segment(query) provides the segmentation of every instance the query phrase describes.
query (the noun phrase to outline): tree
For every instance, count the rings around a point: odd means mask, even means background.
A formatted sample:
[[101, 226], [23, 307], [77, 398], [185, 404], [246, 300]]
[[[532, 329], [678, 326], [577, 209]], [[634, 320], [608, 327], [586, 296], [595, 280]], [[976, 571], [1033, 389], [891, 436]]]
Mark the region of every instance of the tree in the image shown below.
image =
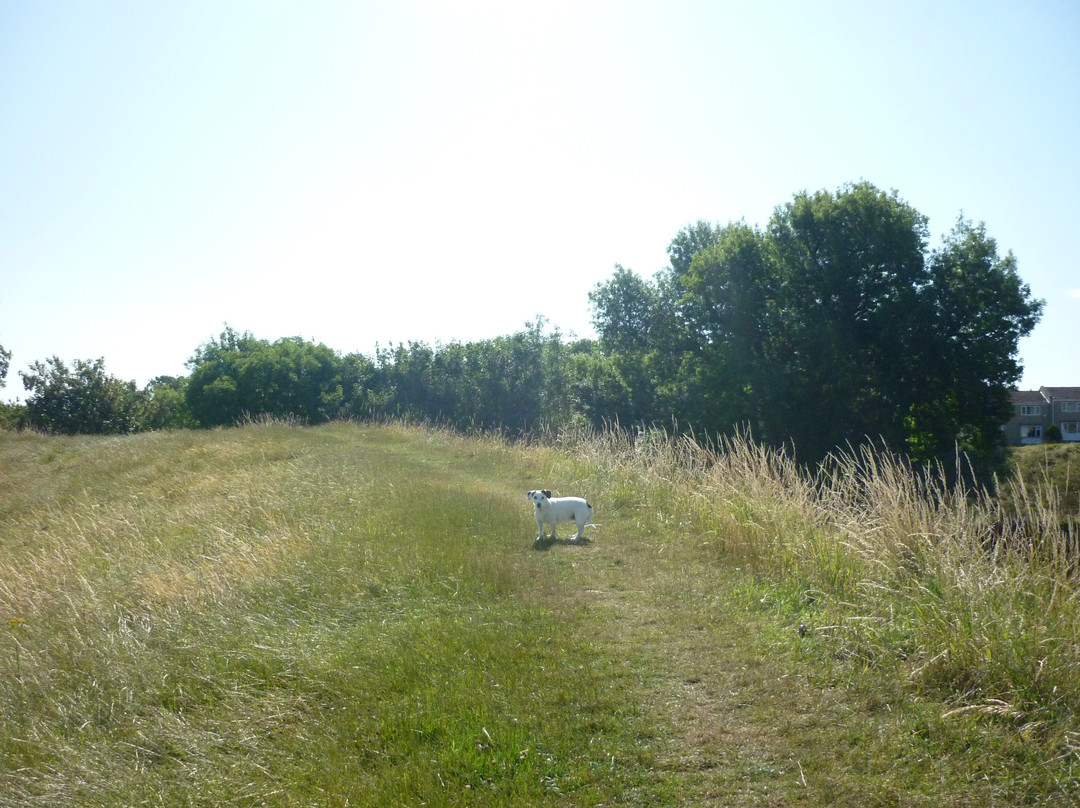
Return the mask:
[[[10, 404], [0, 401], [0, 429], [16, 429], [25, 418], [25, 406], [18, 404]], [[4, 385], [10, 365], [11, 352], [0, 346], [0, 386]]]
[[10, 360], [12, 355], [10, 351], [4, 349], [4, 347], [0, 344], [0, 385], [3, 385], [6, 379], [10, 365]]
[[614, 273], [609, 281], [598, 284], [588, 296], [593, 310], [592, 323], [605, 349], [617, 353], [635, 352], [649, 347], [653, 341], [652, 326], [663, 315], [658, 306], [659, 290], [634, 273], [616, 264]]
[[1030, 333], [1040, 318], [1045, 302], [1032, 298], [1030, 287], [1020, 279], [1014, 254], [999, 257], [995, 240], [987, 235], [983, 224], [974, 224], [960, 217], [940, 248], [931, 253], [927, 267], [928, 281], [919, 291], [922, 313], [913, 336], [907, 368], [911, 393], [907, 425], [909, 450], [919, 459], [943, 458], [954, 451], [956, 444], [992, 465], [993, 459], [1004, 454], [1000, 428], [1012, 412], [1008, 392], [1018, 382], [1023, 371], [1017, 359], [1018, 340]]
[[924, 260], [928, 231], [926, 219], [892, 192], [887, 194], [868, 183], [858, 183], [833, 193], [798, 194], [792, 202], [777, 209], [769, 224], [768, 239], [779, 263], [774, 305], [777, 313], [770, 326], [774, 340], [777, 371], [784, 382], [784, 394], [769, 401], [770, 434], [787, 438], [808, 461], [816, 461], [835, 447], [881, 437], [891, 444], [902, 443], [905, 399], [910, 393], [912, 357], [910, 343], [930, 313], [919, 306], [918, 293], [928, 282]]
[[362, 364], [344, 360], [327, 346], [306, 341], [298, 337], [280, 339], [273, 343], [257, 339], [249, 333], [242, 334], [227, 326], [218, 339], [212, 339], [198, 349], [187, 365], [192, 372], [187, 384], [185, 398], [191, 414], [201, 426], [234, 425], [247, 417], [265, 415], [296, 418], [306, 423], [319, 423], [349, 412], [362, 381], [353, 376]]
[[187, 364], [191, 372], [185, 394], [186, 402], [193, 417], [201, 426], [231, 425], [239, 422], [252, 402], [243, 397], [240, 390], [240, 380], [250, 359], [258, 347], [258, 342], [251, 333], [241, 334], [227, 325], [217, 340], [213, 338], [198, 348]]
[[589, 352], [589, 345], [566, 346], [558, 329], [546, 332], [547, 320], [538, 318], [513, 335], [462, 344], [456, 342], [435, 347], [415, 342], [377, 351], [373, 385], [376, 411], [393, 416], [407, 415], [433, 420], [465, 430], [505, 429], [528, 434], [542, 427], [558, 427], [572, 420], [578, 389], [571, 376], [578, 366], [577, 354]]
[[673, 410], [684, 410], [680, 403], [693, 394], [678, 377], [686, 346], [676, 308], [682, 289], [659, 273], [651, 283], [616, 263], [615, 273], [609, 281], [598, 284], [589, 295], [592, 311], [592, 323], [599, 336], [599, 351], [593, 360], [594, 366], [584, 375], [598, 386], [590, 392], [579, 386], [578, 398], [589, 403], [589, 420], [598, 426], [612, 420], [627, 425], [665, 420]]
[[836, 448], [876, 439], [906, 450], [919, 463], [950, 458], [958, 444], [989, 465], [1000, 448], [1000, 426], [1008, 417], [1007, 389], [1018, 380], [1017, 341], [1036, 325], [1043, 305], [1019, 279], [1013, 255], [1000, 258], [984, 227], [961, 220], [939, 249], [929, 253], [927, 219], [897, 196], [862, 181], [833, 192], [802, 193], [776, 210], [764, 232], [740, 222], [721, 227], [699, 222], [679, 232], [668, 249], [672, 265], [650, 286], [619, 266], [613, 279], [590, 295], [601, 346], [617, 371], [631, 365], [644, 375], [625, 386], [633, 390], [644, 385], [653, 395], [653, 411], [711, 432], [727, 432], [748, 422], [757, 437], [775, 445], [792, 445], [803, 462], [814, 463]]
[[684, 290], [678, 307], [692, 348], [694, 373], [701, 392], [696, 398], [699, 410], [691, 416], [695, 424], [712, 431], [726, 431], [734, 424], [748, 424], [761, 433], [768, 422], [767, 412], [783, 399], [775, 393], [779, 378], [772, 350], [774, 329], [778, 328], [774, 306], [781, 287], [777, 266], [762, 233], [740, 222], [713, 231], [712, 244], [702, 249], [682, 271], [672, 266], [673, 283]]
[[696, 223], [686, 226], [672, 239], [667, 250], [669, 257], [671, 276], [677, 278], [685, 277], [689, 273], [691, 264], [696, 256], [718, 242], [726, 229], [717, 224], [713, 224], [699, 219]]
[[440, 417], [442, 406], [432, 403], [434, 350], [423, 342], [410, 342], [407, 346], [403, 344], [377, 351], [376, 358], [377, 367], [373, 381], [381, 412], [389, 416]]
[[24, 387], [31, 394], [26, 403], [26, 417], [32, 427], [63, 434], [118, 434], [134, 432], [141, 429], [146, 397], [133, 382], [125, 382], [106, 374], [103, 359], [88, 361], [76, 360], [70, 370], [60, 359], [53, 357], [44, 362], [35, 362], [28, 372], [20, 372]]
[[190, 428], [195, 425], [185, 398], [185, 393], [188, 381], [187, 377], [158, 376], [150, 381], [144, 391], [148, 400], [144, 417], [144, 427], [151, 430]]

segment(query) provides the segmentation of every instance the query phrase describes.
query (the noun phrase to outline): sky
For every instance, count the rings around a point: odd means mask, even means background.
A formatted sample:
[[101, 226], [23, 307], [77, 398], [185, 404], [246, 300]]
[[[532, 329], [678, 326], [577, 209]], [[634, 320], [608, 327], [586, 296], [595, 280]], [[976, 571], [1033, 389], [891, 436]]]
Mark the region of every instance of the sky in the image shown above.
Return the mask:
[[961, 216], [984, 224], [1003, 255], [1014, 252], [1021, 277], [1046, 304], [1042, 322], [1019, 345], [1023, 387], [1080, 386], [1080, 45], [1080, 5], [1072, 0], [1019, 3], [918, 0], [903, 3], [548, 0], [542, 3], [401, 0], [188, 2], [0, 0], [0, 344], [13, 353], [3, 400], [25, 398], [18, 373], [37, 361], [103, 358], [108, 374], [143, 385], [159, 375], [184, 375], [197, 348], [229, 327], [268, 340], [298, 336], [346, 353], [375, 354], [376, 348], [414, 340], [434, 345], [512, 335], [540, 316], [566, 336], [592, 337], [588, 293], [621, 265], [649, 278], [667, 265], [667, 246], [680, 229], [698, 220], [761, 225], [792, 196], [866, 180], [898, 196], [929, 218], [933, 247]]

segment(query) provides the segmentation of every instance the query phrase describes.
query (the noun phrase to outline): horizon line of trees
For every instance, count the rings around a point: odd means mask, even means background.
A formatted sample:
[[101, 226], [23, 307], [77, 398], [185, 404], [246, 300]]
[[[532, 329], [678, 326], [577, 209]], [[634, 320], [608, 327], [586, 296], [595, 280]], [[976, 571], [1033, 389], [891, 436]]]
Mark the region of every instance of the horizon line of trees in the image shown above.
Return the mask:
[[518, 333], [482, 341], [432, 346], [419, 341], [378, 349], [373, 359], [360, 354], [342, 355], [323, 344], [289, 336], [272, 342], [226, 325], [222, 333], [200, 346], [188, 362], [189, 376], [157, 376], [143, 388], [108, 375], [103, 360], [65, 362], [55, 356], [18, 373], [30, 395], [24, 405], [8, 405], [4, 425], [61, 434], [124, 434], [157, 429], [234, 426], [263, 416], [309, 424], [352, 418], [408, 417], [439, 422], [463, 430], [478, 431], [504, 429], [523, 435], [539, 427], [563, 426], [575, 417], [568, 363], [596, 349], [592, 340], [566, 343], [557, 327], [547, 333], [545, 319], [539, 316]]
[[[897, 196], [863, 181], [832, 192], [802, 193], [777, 208], [766, 227], [698, 222], [680, 230], [668, 247], [670, 265], [648, 280], [620, 266], [588, 295], [598, 339], [567, 340], [540, 317], [517, 333], [484, 341], [436, 345], [414, 342], [377, 350], [375, 357], [347, 354], [295, 337], [269, 341], [229, 328], [199, 347], [187, 364], [190, 376], [156, 378], [142, 390], [108, 376], [102, 360], [67, 365], [55, 357], [19, 373], [31, 397], [6, 420], [53, 432], [130, 432], [148, 429], [225, 426], [263, 415], [315, 424], [335, 419], [405, 416], [434, 420], [461, 429], [527, 432], [576, 424], [657, 424], [716, 437], [749, 428], [757, 441], [793, 449], [801, 460], [813, 464], [837, 448], [877, 439], [919, 463], [949, 460], [959, 447], [987, 471], [1005, 456], [1001, 427], [1011, 414], [1007, 391], [1019, 381], [1018, 342], [1036, 326], [1044, 305], [1020, 279], [1014, 255], [1001, 256], [984, 226], [959, 218], [938, 249], [929, 250], [928, 219]], [[11, 355], [0, 347], [0, 370], [6, 373]]]

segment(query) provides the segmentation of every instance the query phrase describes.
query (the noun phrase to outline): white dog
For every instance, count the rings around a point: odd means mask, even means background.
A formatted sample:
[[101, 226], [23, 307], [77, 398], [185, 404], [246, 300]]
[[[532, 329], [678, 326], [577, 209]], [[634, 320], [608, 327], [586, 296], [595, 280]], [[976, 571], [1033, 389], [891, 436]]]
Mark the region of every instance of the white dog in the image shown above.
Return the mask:
[[583, 498], [575, 497], [564, 497], [552, 498], [551, 490], [534, 490], [527, 493], [527, 498], [533, 503], [538, 529], [537, 544], [544, 539], [544, 523], [550, 524], [552, 532], [551, 539], [556, 539], [556, 527], [558, 523], [573, 521], [577, 526], [577, 534], [569, 540], [573, 542], [585, 540], [583, 533], [585, 526], [591, 523], [594, 511], [590, 504]]

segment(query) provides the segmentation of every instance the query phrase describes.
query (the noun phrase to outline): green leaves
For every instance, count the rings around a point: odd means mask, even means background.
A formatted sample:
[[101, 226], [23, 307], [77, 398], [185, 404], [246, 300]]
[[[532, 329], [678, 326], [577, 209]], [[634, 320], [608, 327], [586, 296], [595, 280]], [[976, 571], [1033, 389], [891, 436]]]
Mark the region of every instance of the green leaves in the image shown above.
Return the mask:
[[[720, 435], [749, 423], [757, 437], [774, 445], [793, 444], [802, 460], [815, 463], [838, 446], [882, 438], [897, 447], [906, 445], [916, 461], [926, 462], [951, 456], [957, 444], [987, 455], [993, 454], [998, 427], [1007, 418], [1007, 389], [1018, 380], [1017, 342], [1037, 324], [1042, 307], [1019, 277], [1013, 255], [1000, 258], [984, 227], [960, 220], [939, 249], [928, 253], [928, 220], [896, 194], [861, 181], [832, 192], [801, 193], [776, 210], [764, 232], [741, 222], [720, 226], [699, 222], [681, 230], [668, 247], [672, 265], [651, 284], [621, 267], [590, 296], [603, 351], [617, 367], [636, 367], [638, 374], [620, 373], [630, 390], [626, 397], [647, 396], [654, 421], [670, 417]], [[659, 396], [664, 391], [683, 390], [684, 396]]]
[[658, 310], [659, 294], [657, 289], [631, 271], [616, 263], [615, 272], [609, 281], [597, 285], [589, 295], [594, 314], [593, 324], [606, 349], [623, 353], [641, 349], [646, 345], [653, 321], [661, 314]]
[[6, 379], [9, 368], [10, 367], [11, 351], [4, 349], [2, 345], [0, 345], [0, 384], [3, 384]]
[[254, 338], [250, 333], [241, 334], [227, 327], [218, 340], [211, 340], [199, 349], [189, 363], [192, 373], [186, 388], [186, 400], [195, 419], [203, 426], [236, 424], [244, 418], [265, 415], [282, 418], [294, 418], [304, 423], [320, 423], [343, 414], [354, 399], [364, 400], [360, 392], [371, 373], [371, 365], [357, 357], [342, 357], [326, 346], [295, 337], [280, 339], [272, 343]]
[[139, 430], [148, 396], [137, 389], [134, 382], [124, 382], [106, 373], [103, 358], [91, 361], [75, 360], [71, 369], [56, 356], [45, 361], [33, 363], [28, 372], [19, 371], [24, 387], [31, 394], [26, 403], [28, 422], [39, 429], [62, 434], [121, 434]]

